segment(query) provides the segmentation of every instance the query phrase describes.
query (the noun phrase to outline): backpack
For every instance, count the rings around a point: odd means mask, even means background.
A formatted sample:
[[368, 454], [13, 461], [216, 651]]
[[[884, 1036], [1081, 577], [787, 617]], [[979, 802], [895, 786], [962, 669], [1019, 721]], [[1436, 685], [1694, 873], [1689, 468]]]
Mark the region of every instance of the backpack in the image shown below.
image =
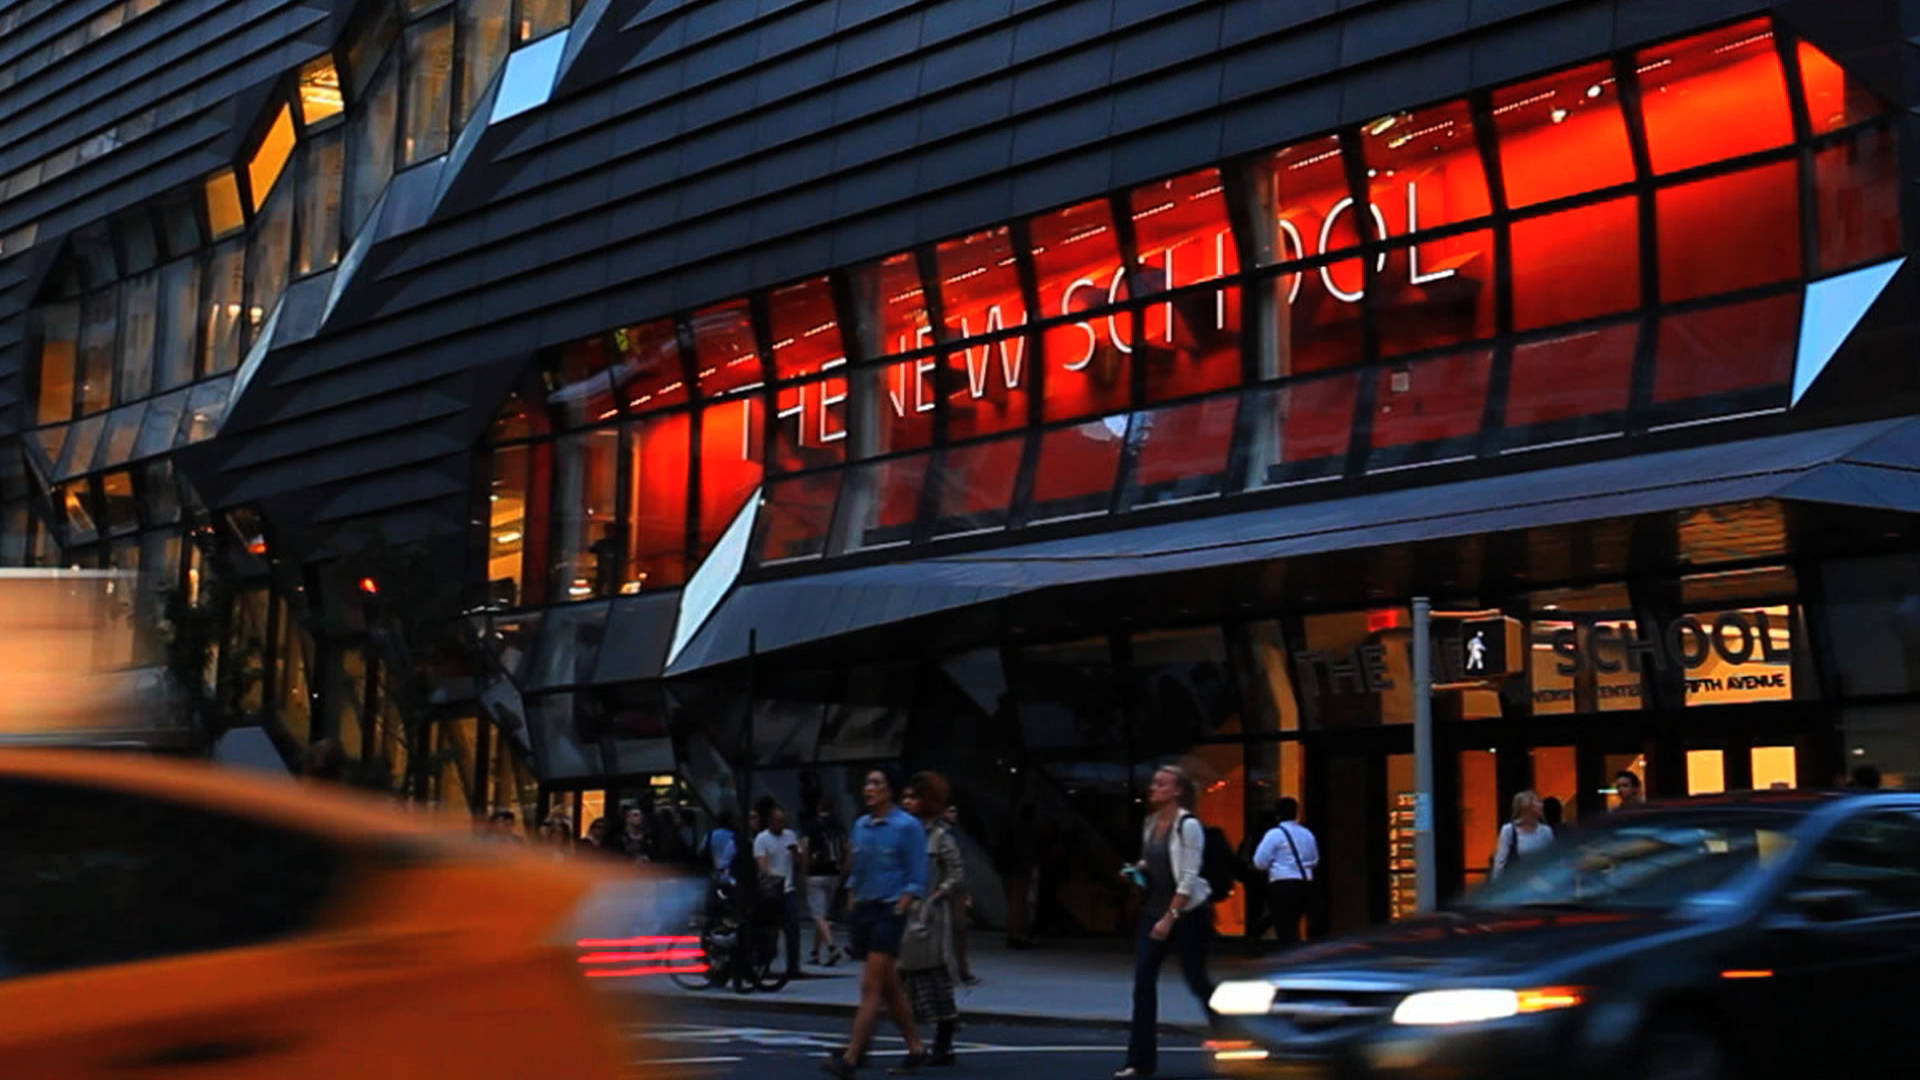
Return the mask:
[[[1204, 840], [1200, 876], [1209, 885], [1209, 902], [1222, 902], [1231, 894], [1239, 879], [1239, 862], [1233, 846], [1222, 829], [1202, 823]], [[1191, 813], [1185, 817], [1195, 817]]]

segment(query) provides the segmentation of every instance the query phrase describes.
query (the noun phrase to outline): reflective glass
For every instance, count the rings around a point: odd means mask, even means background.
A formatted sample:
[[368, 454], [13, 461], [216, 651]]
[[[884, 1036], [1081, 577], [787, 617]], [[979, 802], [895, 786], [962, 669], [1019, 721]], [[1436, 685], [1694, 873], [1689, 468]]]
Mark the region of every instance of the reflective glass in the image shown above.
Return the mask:
[[848, 384], [844, 375], [781, 387], [776, 393], [777, 404], [773, 466], [777, 471], [795, 471], [843, 462], [846, 454]]
[[736, 300], [697, 311], [692, 318], [699, 392], [704, 396], [714, 396], [731, 390], [762, 385], [764, 378], [748, 303], [744, 300]]
[[1107, 513], [1111, 506], [1116, 475], [1124, 445], [1128, 417], [1122, 413], [1083, 423], [1049, 430], [1042, 433], [1027, 520], [1034, 522]]
[[81, 415], [87, 415], [109, 407], [113, 400], [113, 375], [116, 358], [116, 341], [118, 289], [109, 288], [86, 295], [82, 300], [79, 351], [79, 394]]
[[1524, 331], [1633, 309], [1641, 304], [1638, 201], [1630, 196], [1544, 216], [1513, 221], [1511, 231], [1514, 328]]
[[698, 477], [700, 553], [702, 557], [727, 529], [761, 480], [764, 457], [763, 399], [755, 395], [701, 409], [700, 420]]
[[273, 310], [285, 288], [290, 275], [294, 200], [292, 191], [286, 190], [275, 196], [256, 223], [252, 233], [248, 263], [250, 270], [248, 309], [248, 341], [252, 340]]
[[856, 268], [850, 276], [863, 356], [870, 358], [910, 352], [931, 344], [933, 337], [924, 289], [922, 285], [915, 255], [911, 252], [904, 252]]
[[1343, 470], [1349, 449], [1360, 376], [1355, 373], [1311, 379], [1250, 391], [1248, 487], [1255, 488], [1279, 485], [1336, 474]]
[[125, 471], [115, 471], [102, 476], [102, 488], [106, 523], [109, 534], [118, 534], [137, 530], [139, 526], [138, 514], [131, 474]]
[[554, 485], [552, 493], [552, 596], [557, 600], [572, 600], [618, 593], [623, 561], [622, 540], [615, 518], [619, 442], [617, 429], [608, 428], [562, 437], [554, 443]]
[[948, 439], [957, 440], [1013, 429], [1027, 423], [1029, 406], [1028, 392], [1030, 341], [1023, 335], [1014, 335], [963, 347], [946, 353], [944, 383], [948, 407]]
[[[1124, 408], [1131, 402], [1131, 364], [1135, 327], [1132, 309], [1122, 308], [1090, 313], [1081, 321], [1056, 325], [1044, 332], [1042, 341], [1045, 364], [1043, 414], [1048, 419], [1061, 419]], [[1081, 279], [1082, 287], [1068, 295], [1076, 313], [1103, 303], [1109, 294]], [[1111, 279], [1118, 285], [1121, 277]]]
[[620, 404], [615, 392], [613, 370], [615, 358], [612, 336], [597, 336], [568, 344], [559, 351], [552, 364], [547, 402], [559, 422], [568, 427], [592, 426], [614, 418], [619, 414]]
[[162, 390], [185, 385], [195, 377], [198, 349], [200, 271], [194, 259], [184, 257], [160, 268], [160, 321], [158, 345], [153, 362], [156, 389]]
[[297, 273], [304, 274], [331, 267], [338, 258], [340, 238], [340, 209], [344, 171], [345, 130], [337, 128], [310, 138], [304, 154], [301, 181]]
[[1229, 452], [1233, 441], [1240, 397], [1229, 394], [1133, 414], [1128, 437], [1133, 459], [1122, 504], [1129, 509], [1220, 494], [1226, 488]]
[[1128, 196], [1135, 237], [1138, 294], [1145, 295], [1234, 274], [1240, 267], [1219, 169], [1211, 168], [1134, 189]]
[[522, 445], [497, 449], [493, 452], [489, 508], [488, 573], [490, 599], [496, 605], [509, 607], [538, 602], [538, 597], [521, 596], [523, 576], [523, 555], [531, 546], [527, 533], [534, 523], [529, 513], [531, 448]]
[[1508, 205], [1515, 209], [1632, 181], [1635, 177], [1631, 146], [1610, 62], [1600, 62], [1566, 70], [1494, 91], [1491, 112], [1498, 135], [1501, 170]]
[[1653, 400], [1658, 404], [1749, 390], [1783, 390], [1792, 379], [1801, 299], [1797, 291], [1774, 297], [1664, 316], [1659, 322]]
[[79, 309], [76, 303], [49, 304], [39, 311], [40, 350], [38, 368], [36, 419], [39, 424], [64, 422], [74, 416], [74, 392], [76, 375], [79, 331]]
[[[1259, 202], [1253, 219], [1261, 232], [1256, 242], [1262, 266], [1312, 257], [1354, 246], [1360, 241], [1339, 137], [1325, 136], [1276, 152], [1256, 165], [1254, 191]], [[1359, 276], [1356, 264], [1352, 276]]]
[[1400, 235], [1486, 216], [1492, 208], [1469, 109], [1465, 101], [1458, 101], [1381, 118], [1362, 127], [1362, 148], [1367, 171], [1369, 195], [1375, 207], [1385, 215], [1389, 234]]
[[931, 456], [926, 453], [858, 465], [849, 471], [847, 486], [840, 505], [841, 531], [847, 550], [859, 550], [908, 542], [912, 539]]
[[244, 227], [246, 221], [240, 198], [237, 180], [231, 169], [224, 169], [210, 177], [204, 188], [207, 217], [213, 236], [217, 238], [227, 235]]
[[116, 395], [121, 402], [146, 397], [152, 389], [158, 317], [159, 275], [154, 270], [128, 278], [121, 288], [121, 300], [119, 353], [115, 383]]
[[1191, 291], [1144, 302], [1141, 337], [1138, 343], [1139, 361], [1145, 368], [1147, 401], [1155, 401], [1235, 386], [1241, 381], [1241, 291], [1236, 285]]
[[344, 105], [338, 73], [330, 55], [320, 57], [304, 65], [299, 76], [298, 91], [303, 123], [309, 127], [343, 112]]
[[935, 358], [931, 356], [858, 370], [848, 376], [850, 399], [845, 408], [855, 456], [864, 457], [929, 446], [932, 441], [937, 379]]
[[349, 235], [357, 235], [377, 202], [394, 170], [395, 150], [395, 133], [398, 117], [399, 63], [391, 58], [379, 70], [362, 100], [358, 102], [349, 122], [349, 187], [347, 229]]
[[660, 320], [616, 329], [608, 337], [613, 385], [627, 412], [649, 412], [685, 403], [689, 398], [682, 355], [673, 319]]
[[405, 93], [406, 114], [401, 143], [402, 148], [401, 165], [408, 165], [446, 153], [450, 138], [453, 82], [453, 23], [450, 15], [444, 14], [412, 23], [405, 29], [408, 85]]
[[296, 141], [291, 107], [283, 104], [279, 108], [261, 144], [255, 151], [248, 164], [249, 188], [253, 206], [256, 211], [263, 205], [278, 181], [295, 149]]
[[[1150, 753], [1184, 753], [1204, 739], [1240, 733], [1243, 728], [1239, 696], [1234, 687], [1223, 632], [1218, 626], [1160, 630], [1131, 635], [1130, 668], [1136, 680], [1134, 694], [1156, 722], [1135, 734], [1152, 740], [1152, 745], [1135, 749]], [[1245, 819], [1236, 813], [1230, 817], [1236, 826]], [[1228, 768], [1228, 787], [1237, 769]]]
[[628, 426], [630, 478], [629, 565], [622, 587], [624, 593], [680, 584], [685, 581], [691, 415], [683, 412], [643, 420]]
[[85, 473], [91, 466], [104, 431], [107, 417], [102, 413], [77, 421], [73, 426], [57, 470], [58, 475], [69, 476]]
[[1564, 421], [1595, 415], [1624, 412], [1629, 403], [1639, 323], [1631, 320], [1517, 344], [1513, 353], [1505, 417], [1508, 427]]
[[[1491, 349], [1475, 349], [1388, 367], [1377, 374], [1371, 441], [1374, 451], [1457, 440], [1471, 441], [1481, 432], [1492, 359]], [[1375, 454], [1371, 463], [1376, 466], [1398, 462], [1402, 456]], [[1441, 452], [1462, 452], [1461, 447], [1448, 447]]]
[[204, 329], [200, 370], [202, 374], [214, 374], [234, 369], [241, 359], [246, 259], [246, 249], [242, 241], [238, 239], [218, 246], [211, 253], [207, 262], [202, 294]]
[[1379, 329], [1380, 352], [1387, 357], [1490, 337], [1495, 333], [1495, 286], [1493, 233], [1488, 229], [1440, 239], [1426, 240], [1388, 250], [1387, 267], [1377, 278], [1378, 293], [1373, 306]]
[[1784, 145], [1794, 138], [1785, 78], [1769, 25], [1765, 19], [1741, 23], [1642, 51], [1635, 57], [1641, 86], [1642, 111], [1653, 169], [1658, 173], [1667, 173]]
[[1891, 111], [1868, 86], [1847, 72], [1811, 43], [1801, 39], [1796, 48], [1812, 130], [1817, 135], [1835, 131]]
[[567, 26], [572, 14], [570, 0], [519, 0], [519, 22], [517, 28], [517, 39], [522, 42], [534, 40]]
[[780, 381], [816, 374], [845, 363], [846, 353], [842, 343], [829, 279], [823, 276], [774, 289], [768, 295], [768, 314], [773, 343], [775, 378]]
[[[1262, 378], [1309, 373], [1358, 363], [1364, 356], [1363, 270], [1359, 259], [1351, 259], [1283, 273], [1265, 280], [1265, 308], [1273, 326], [1261, 337], [1257, 371]], [[1375, 261], [1384, 269], [1384, 252]]]
[[148, 517], [155, 525], [168, 525], [177, 523], [180, 517], [180, 503], [178, 487], [171, 461], [166, 458], [144, 465], [143, 485]]
[[118, 408], [109, 414], [107, 428], [95, 460], [95, 467], [104, 467], [126, 463], [132, 459], [137, 436], [142, 427], [146, 403], [136, 403]]
[[190, 389], [183, 426], [176, 440], [176, 445], [199, 442], [213, 436], [224, 419], [232, 387], [232, 376], [202, 383]]
[[[935, 261], [939, 272], [943, 319], [949, 340], [993, 333], [1019, 326], [1028, 321], [1009, 229], [1002, 227], [942, 242], [936, 246]], [[917, 339], [911, 347], [918, 347], [922, 342]], [[1042, 297], [1047, 295], [1043, 282]]]
[[1802, 271], [1798, 165], [1790, 160], [1662, 190], [1656, 196], [1659, 223], [1660, 289], [1663, 300], [1677, 301], [1757, 286], [1800, 276]]
[[82, 543], [93, 539], [97, 536], [96, 515], [87, 481], [80, 480], [60, 486], [57, 490], [56, 502], [60, 507], [68, 534], [67, 543]]
[[187, 405], [188, 391], [183, 389], [154, 399], [149, 403], [133, 453], [136, 458], [150, 457], [171, 450]]
[[1814, 156], [1819, 235], [1819, 270], [1826, 271], [1842, 269], [1894, 255], [1901, 250], [1899, 180], [1896, 141], [1891, 128], [1862, 131], [1841, 144], [1822, 149]]
[[457, 105], [456, 123], [464, 126], [508, 52], [512, 0], [459, 0], [458, 19], [458, 43], [462, 74]]
[[948, 448], [942, 458], [938, 476], [939, 489], [933, 531], [935, 535], [950, 535], [1005, 527], [1026, 443], [1025, 435], [1018, 435]]
[[757, 547], [760, 560], [767, 562], [820, 556], [825, 550], [844, 472], [836, 470], [768, 483], [756, 525], [759, 536]]
[[1030, 238], [1043, 318], [1058, 318], [1127, 297], [1126, 284], [1109, 202], [1099, 199], [1034, 217], [1030, 223]]

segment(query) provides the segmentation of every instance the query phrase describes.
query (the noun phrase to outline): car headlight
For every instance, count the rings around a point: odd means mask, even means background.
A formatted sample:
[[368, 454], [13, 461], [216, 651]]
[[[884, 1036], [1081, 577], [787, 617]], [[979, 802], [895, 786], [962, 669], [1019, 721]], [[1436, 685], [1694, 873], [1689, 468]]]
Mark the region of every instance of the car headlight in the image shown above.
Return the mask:
[[1549, 987], [1536, 989], [1455, 989], [1417, 992], [1403, 999], [1395, 1009], [1391, 1020], [1397, 1025], [1451, 1025], [1486, 1022], [1520, 1015], [1578, 1006], [1585, 1000], [1581, 990], [1573, 987]]
[[1276, 995], [1275, 987], [1264, 980], [1236, 980], [1223, 982], [1216, 986], [1209, 1003], [1212, 1010], [1220, 1014], [1241, 1016], [1266, 1014], [1270, 1012]]

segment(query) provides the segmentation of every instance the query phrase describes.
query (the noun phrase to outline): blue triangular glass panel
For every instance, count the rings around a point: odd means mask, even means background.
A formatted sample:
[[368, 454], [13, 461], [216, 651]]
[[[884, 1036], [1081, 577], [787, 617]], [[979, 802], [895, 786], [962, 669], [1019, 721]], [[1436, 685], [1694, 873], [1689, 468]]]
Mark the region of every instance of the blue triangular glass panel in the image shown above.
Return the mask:
[[1902, 257], [1810, 284], [1806, 290], [1799, 342], [1796, 357], [1792, 401], [1796, 405], [1906, 260]]

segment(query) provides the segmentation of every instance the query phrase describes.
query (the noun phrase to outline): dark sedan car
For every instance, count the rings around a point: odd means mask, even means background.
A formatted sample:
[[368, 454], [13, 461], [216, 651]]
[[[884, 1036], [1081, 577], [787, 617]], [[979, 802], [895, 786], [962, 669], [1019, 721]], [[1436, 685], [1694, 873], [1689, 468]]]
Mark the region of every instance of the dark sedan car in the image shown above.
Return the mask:
[[1899, 793], [1825, 796], [1729, 796], [1617, 814], [1567, 837], [1440, 913], [1290, 952], [1265, 979], [1223, 982], [1212, 1001], [1223, 1017], [1215, 1058], [1222, 1072], [1249, 1077], [1490, 1076], [1720, 1077], [1770, 1075], [1920, 1075], [1913, 1003], [1920, 988], [1920, 796]]

